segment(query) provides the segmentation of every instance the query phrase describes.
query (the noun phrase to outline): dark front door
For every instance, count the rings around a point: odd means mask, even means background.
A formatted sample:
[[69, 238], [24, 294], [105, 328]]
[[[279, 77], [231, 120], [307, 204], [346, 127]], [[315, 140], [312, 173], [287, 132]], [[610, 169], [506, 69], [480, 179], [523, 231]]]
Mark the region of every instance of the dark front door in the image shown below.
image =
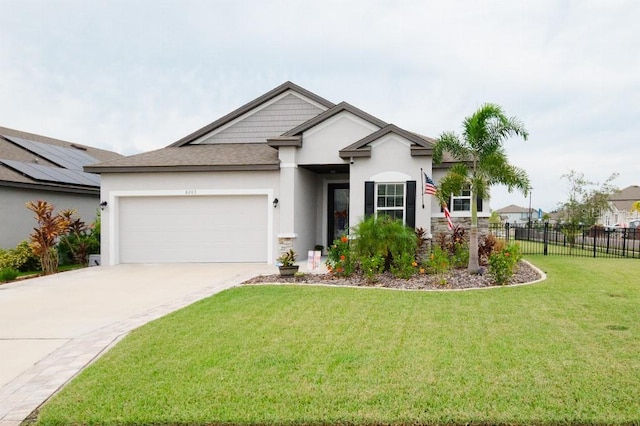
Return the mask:
[[349, 183], [342, 183], [338, 184], [328, 184], [328, 226], [327, 247], [330, 247], [334, 240], [344, 235], [348, 234], [349, 222]]

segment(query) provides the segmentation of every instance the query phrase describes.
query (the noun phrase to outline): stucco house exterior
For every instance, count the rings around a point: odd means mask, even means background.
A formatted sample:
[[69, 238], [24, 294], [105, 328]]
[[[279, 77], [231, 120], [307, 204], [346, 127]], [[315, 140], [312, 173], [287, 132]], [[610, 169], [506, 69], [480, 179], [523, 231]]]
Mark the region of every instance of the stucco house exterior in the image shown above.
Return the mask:
[[83, 172], [82, 167], [88, 164], [123, 157], [114, 152], [3, 127], [0, 128], [0, 248], [14, 248], [21, 240], [26, 240], [36, 225], [33, 213], [26, 209], [25, 204], [30, 201], [43, 200], [53, 204], [57, 209], [75, 209], [80, 217], [89, 224], [94, 221], [100, 201], [100, 176]]
[[[335, 104], [289, 81], [165, 148], [84, 167], [85, 171], [101, 174], [101, 198], [108, 203], [102, 215], [102, 264], [174, 262], [274, 262], [280, 253], [292, 247], [301, 255], [319, 245], [326, 246], [369, 214], [391, 214], [412, 227], [422, 227], [432, 234], [447, 228], [440, 204], [431, 196], [422, 194], [423, 171], [438, 183], [452, 163], [446, 161], [437, 167], [432, 164], [433, 139], [399, 128], [344, 102]], [[450, 209], [454, 221], [469, 220], [470, 193], [451, 198]], [[485, 222], [490, 210], [486, 201], [478, 212]]]
[[615, 225], [617, 224], [624, 227], [628, 227], [631, 220], [638, 219], [640, 218], [640, 214], [636, 211], [631, 211], [633, 203], [640, 200], [640, 186], [636, 185], [631, 185], [609, 196], [608, 201], [610, 209], [609, 211], [604, 211], [598, 221], [598, 223], [607, 226]]

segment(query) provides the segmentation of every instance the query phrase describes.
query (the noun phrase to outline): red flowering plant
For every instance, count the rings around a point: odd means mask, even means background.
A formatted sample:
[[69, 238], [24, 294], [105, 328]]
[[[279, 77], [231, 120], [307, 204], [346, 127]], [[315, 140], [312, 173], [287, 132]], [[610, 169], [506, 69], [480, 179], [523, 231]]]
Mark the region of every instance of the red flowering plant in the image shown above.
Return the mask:
[[334, 240], [333, 244], [328, 248], [326, 264], [329, 272], [338, 276], [342, 276], [347, 277], [353, 274], [355, 267], [353, 261], [348, 238], [345, 234], [338, 239]]

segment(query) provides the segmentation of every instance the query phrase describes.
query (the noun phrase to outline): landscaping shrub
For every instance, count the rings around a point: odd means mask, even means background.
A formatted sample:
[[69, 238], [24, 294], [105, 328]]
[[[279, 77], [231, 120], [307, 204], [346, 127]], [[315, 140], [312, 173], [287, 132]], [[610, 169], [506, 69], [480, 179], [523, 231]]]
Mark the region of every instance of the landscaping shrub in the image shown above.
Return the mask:
[[417, 262], [415, 260], [415, 255], [411, 253], [406, 252], [404, 253], [396, 254], [393, 259], [390, 269], [393, 276], [397, 278], [408, 279], [416, 273]]
[[451, 266], [448, 253], [442, 249], [439, 245], [435, 245], [425, 264], [426, 270], [429, 274], [442, 274], [450, 270]]
[[480, 264], [487, 265], [489, 257], [493, 251], [496, 244], [498, 240], [493, 234], [488, 234], [480, 238], [478, 246], [478, 256]]
[[53, 213], [54, 206], [45, 201], [40, 200], [36, 201], [31, 201], [26, 204], [27, 208], [35, 213], [35, 218], [38, 225], [30, 235], [30, 246], [32, 250], [39, 258], [43, 273], [46, 275], [56, 273], [58, 269], [59, 261], [57, 246], [58, 238], [64, 234], [69, 222], [61, 215]]
[[35, 271], [40, 269], [39, 261], [29, 246], [28, 241], [22, 241], [13, 249], [3, 250], [5, 249], [0, 249], [0, 269], [10, 268], [15, 269], [21, 272], [31, 271]]
[[368, 282], [375, 282], [377, 275], [381, 274], [384, 270], [384, 265], [385, 261], [382, 255], [378, 254], [370, 257], [365, 257], [360, 259], [360, 268], [366, 278]]
[[515, 243], [511, 243], [503, 249], [499, 251], [494, 251], [489, 257], [489, 272], [498, 285], [504, 285], [508, 283], [515, 271], [515, 267], [517, 263], [522, 257], [519, 245]]
[[408, 254], [414, 262], [416, 256], [416, 252], [418, 247], [418, 237], [413, 229], [405, 226], [401, 220], [397, 220], [385, 215], [377, 217], [371, 216], [363, 220], [354, 229], [354, 253], [357, 259], [370, 258], [374, 256], [379, 255], [384, 258], [384, 270], [390, 270], [393, 263], [393, 258], [401, 258], [404, 253]]
[[467, 266], [469, 259], [469, 249], [467, 241], [461, 241], [463, 242], [455, 243], [452, 248], [453, 252], [451, 256], [451, 262], [454, 268], [462, 268]]
[[12, 281], [16, 279], [18, 275], [18, 271], [16, 269], [10, 268], [2, 268], [4, 269], [0, 269], [0, 282], [5, 282]]
[[354, 273], [355, 267], [351, 251], [348, 237], [344, 235], [340, 238], [335, 240], [328, 250], [326, 264], [330, 273], [331, 272], [339, 276], [347, 277]]
[[455, 268], [461, 268], [467, 266], [469, 259], [469, 247], [464, 228], [458, 225], [456, 225], [451, 233], [441, 233], [437, 235], [435, 247], [436, 246], [447, 254], [450, 265]]
[[78, 217], [75, 217], [75, 210], [64, 210], [59, 214], [66, 219], [67, 225], [65, 234], [60, 237], [60, 241], [58, 245], [60, 264], [78, 264], [87, 265], [89, 254], [96, 254], [100, 252], [100, 219], [99, 210], [96, 220], [93, 224], [88, 225]]

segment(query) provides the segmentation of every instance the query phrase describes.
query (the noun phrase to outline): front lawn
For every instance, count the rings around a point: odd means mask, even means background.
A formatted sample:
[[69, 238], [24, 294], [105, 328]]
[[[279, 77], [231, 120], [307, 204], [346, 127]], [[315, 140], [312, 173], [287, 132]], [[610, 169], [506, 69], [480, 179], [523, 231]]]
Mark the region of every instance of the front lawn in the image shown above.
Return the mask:
[[507, 423], [512, 424], [607, 424], [640, 422], [640, 261], [631, 259], [600, 259], [532, 256], [527, 258], [547, 272], [550, 279], [536, 285], [461, 292], [419, 292], [303, 286], [246, 286], [225, 291], [136, 330], [54, 397], [40, 412], [39, 424], [417, 424]]

